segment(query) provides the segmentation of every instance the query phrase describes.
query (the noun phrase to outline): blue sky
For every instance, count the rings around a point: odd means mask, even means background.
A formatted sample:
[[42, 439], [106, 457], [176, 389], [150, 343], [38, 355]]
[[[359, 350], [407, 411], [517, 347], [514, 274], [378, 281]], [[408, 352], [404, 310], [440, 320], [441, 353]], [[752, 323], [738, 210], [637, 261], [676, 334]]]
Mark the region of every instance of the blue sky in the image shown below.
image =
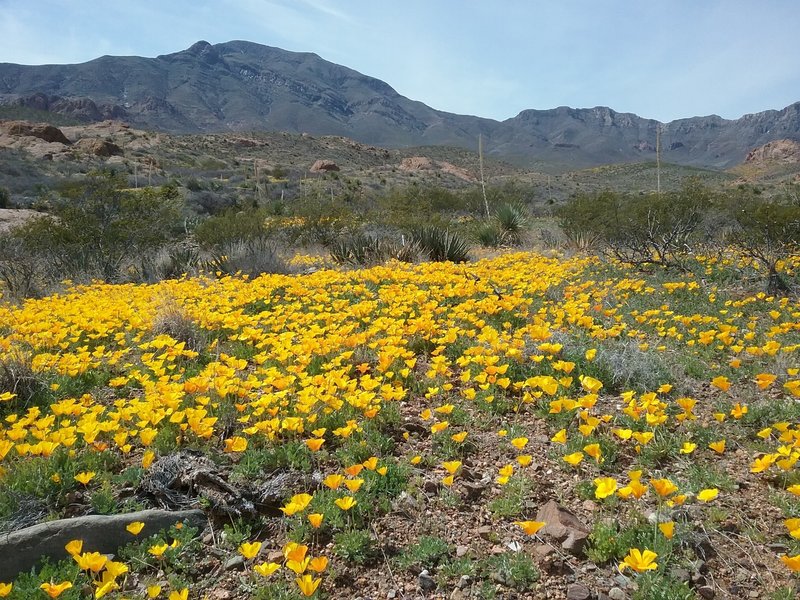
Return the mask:
[[403, 95], [445, 111], [506, 119], [527, 108], [546, 109], [558, 106], [587, 107], [601, 105], [663, 121], [711, 113], [734, 119], [744, 114], [779, 108], [800, 100], [800, 60], [797, 55], [797, 37], [800, 30], [800, 0], [360, 0], [156, 0], [0, 0], [0, 61], [30, 64], [83, 62], [104, 54], [154, 56], [184, 49], [200, 39], [215, 43], [241, 39], [295, 51], [307, 51], [385, 81]]

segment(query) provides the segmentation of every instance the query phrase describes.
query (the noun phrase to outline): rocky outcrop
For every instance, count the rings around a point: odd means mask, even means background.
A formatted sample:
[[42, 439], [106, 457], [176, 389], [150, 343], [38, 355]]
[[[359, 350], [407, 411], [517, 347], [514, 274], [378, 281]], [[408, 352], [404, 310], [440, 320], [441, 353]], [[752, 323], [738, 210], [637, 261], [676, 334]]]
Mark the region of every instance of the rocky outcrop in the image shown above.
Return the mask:
[[770, 162], [776, 162], [789, 164], [800, 162], [800, 142], [789, 139], [781, 139], [763, 145], [750, 151], [745, 159], [745, 163], [750, 164], [756, 164]]
[[118, 156], [123, 154], [122, 149], [117, 145], [108, 141], [95, 138], [82, 138], [75, 143], [74, 148], [81, 151], [100, 157]]
[[435, 161], [427, 157], [416, 156], [403, 159], [399, 165], [400, 170], [407, 172], [428, 171], [439, 171], [469, 182], [476, 181], [475, 177], [467, 170], [445, 161]]
[[329, 172], [333, 172], [340, 171], [339, 167], [333, 160], [316, 160], [310, 169], [310, 172], [315, 173]]
[[433, 160], [426, 157], [416, 156], [403, 159], [400, 164], [399, 168], [404, 171], [408, 172], [415, 171], [433, 170], [436, 166]]
[[11, 136], [21, 136], [34, 137], [50, 143], [54, 142], [66, 145], [71, 143], [61, 130], [54, 126], [42, 123], [33, 123], [26, 121], [8, 121], [0, 124], [0, 130]]

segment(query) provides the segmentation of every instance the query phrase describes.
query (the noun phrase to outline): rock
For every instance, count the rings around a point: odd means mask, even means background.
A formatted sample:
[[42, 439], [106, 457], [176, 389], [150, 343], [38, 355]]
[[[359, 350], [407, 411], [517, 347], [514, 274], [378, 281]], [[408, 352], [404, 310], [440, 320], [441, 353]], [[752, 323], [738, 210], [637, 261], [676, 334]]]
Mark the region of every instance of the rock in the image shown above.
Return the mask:
[[715, 596], [715, 592], [714, 588], [708, 585], [705, 585], [698, 588], [697, 589], [698, 594], [703, 598], [707, 600], [712, 600]]
[[475, 502], [479, 500], [488, 485], [480, 481], [476, 482], [464, 481], [462, 486], [465, 491], [465, 501], [471, 502]]
[[430, 592], [436, 589], [437, 585], [435, 580], [431, 577], [427, 569], [421, 572], [418, 576], [418, 584], [420, 588], [423, 592]]
[[627, 600], [627, 596], [625, 592], [620, 588], [615, 586], [610, 589], [608, 593], [608, 597], [612, 600]]
[[71, 143], [61, 130], [54, 126], [42, 123], [32, 123], [25, 121], [10, 121], [3, 124], [3, 129], [8, 135], [34, 137], [52, 143], [54, 142], [66, 145], [70, 145]]
[[567, 600], [589, 600], [591, 597], [591, 592], [588, 587], [579, 583], [570, 585], [567, 589]]
[[672, 568], [670, 572], [674, 579], [681, 582], [687, 583], [691, 581], [691, 573], [687, 569], [680, 567]]
[[245, 566], [245, 561], [243, 555], [237, 554], [225, 561], [223, 568], [224, 571], [235, 570], [243, 570]]
[[544, 535], [548, 535], [560, 542], [563, 549], [575, 555], [580, 555], [590, 532], [589, 528], [580, 521], [573, 513], [562, 507], [556, 501], [550, 500], [538, 510], [535, 520], [547, 523], [539, 532]]
[[469, 597], [468, 593], [463, 590], [459, 588], [455, 588], [451, 593], [448, 600], [467, 600]]
[[399, 168], [403, 171], [412, 171], [433, 170], [435, 167], [435, 163], [430, 158], [418, 156], [403, 159], [400, 164]]
[[626, 575], [619, 574], [614, 577], [614, 581], [620, 588], [625, 589], [631, 587], [631, 581]]
[[426, 480], [423, 485], [423, 491], [428, 494], [437, 494], [440, 487], [440, 482], [431, 480]]
[[469, 547], [462, 545], [458, 545], [456, 548], [456, 556], [457, 558], [461, 558], [467, 555], [469, 551]]
[[495, 537], [495, 533], [492, 527], [487, 525], [483, 525], [477, 529], [477, 533], [482, 539], [489, 540], [493, 539]]
[[310, 172], [314, 173], [327, 172], [331, 172], [340, 171], [339, 167], [334, 161], [328, 160], [317, 160], [310, 169]]
[[108, 141], [95, 138], [82, 138], [75, 143], [73, 147], [81, 151], [100, 157], [108, 157], [122, 155], [124, 151], [117, 145]]
[[387, 599], [390, 600], [394, 600], [397, 596], [397, 591], [393, 589], [390, 589], [387, 593]]
[[538, 544], [534, 547], [533, 554], [538, 560], [542, 560], [555, 553], [556, 549], [552, 545], [548, 544]]
[[800, 144], [796, 141], [788, 139], [782, 139], [773, 141], [749, 151], [744, 163], [756, 164], [768, 162], [774, 162], [791, 164], [800, 162]]
[[84, 551], [96, 551], [105, 554], [116, 554], [120, 547], [135, 539], [125, 528], [130, 522], [139, 521], [146, 524], [138, 538], [143, 539], [179, 522], [184, 522], [194, 527], [202, 528], [207, 520], [202, 510], [175, 511], [155, 510], [146, 510], [116, 515], [92, 515], [46, 522], [0, 536], [0, 581], [11, 581], [18, 573], [30, 571], [44, 556], [56, 561], [69, 557], [64, 547], [72, 539], [82, 539]]
[[466, 589], [470, 587], [471, 583], [471, 578], [467, 575], [462, 575], [459, 580], [457, 587], [459, 589]]
[[401, 171], [411, 172], [422, 171], [440, 171], [466, 181], [472, 182], [476, 181], [475, 177], [467, 170], [445, 161], [435, 161], [429, 158], [420, 156], [414, 156], [402, 160], [399, 167]]

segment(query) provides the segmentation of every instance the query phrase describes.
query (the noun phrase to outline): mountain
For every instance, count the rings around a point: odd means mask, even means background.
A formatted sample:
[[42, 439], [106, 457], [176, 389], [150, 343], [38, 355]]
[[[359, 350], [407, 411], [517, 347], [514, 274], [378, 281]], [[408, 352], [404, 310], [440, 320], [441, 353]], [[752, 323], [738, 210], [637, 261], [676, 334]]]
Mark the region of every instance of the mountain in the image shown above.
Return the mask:
[[178, 133], [237, 131], [282, 131], [345, 136], [364, 143], [389, 147], [448, 145], [474, 149], [481, 134], [487, 154], [530, 167], [570, 169], [615, 163], [655, 160], [657, 129], [661, 128], [662, 160], [679, 164], [723, 169], [741, 162], [753, 148], [778, 139], [800, 139], [800, 103], [731, 120], [713, 116], [682, 119], [663, 124], [628, 113], [618, 113], [609, 108], [529, 110], [503, 121], [443, 112], [400, 95], [387, 84], [309, 53], [296, 53], [240, 40], [214, 45], [200, 41], [183, 51], [154, 58], [104, 56], [82, 64], [27, 66], [0, 62], [0, 104], [46, 111], [87, 122], [111, 118], [123, 120], [136, 127]]

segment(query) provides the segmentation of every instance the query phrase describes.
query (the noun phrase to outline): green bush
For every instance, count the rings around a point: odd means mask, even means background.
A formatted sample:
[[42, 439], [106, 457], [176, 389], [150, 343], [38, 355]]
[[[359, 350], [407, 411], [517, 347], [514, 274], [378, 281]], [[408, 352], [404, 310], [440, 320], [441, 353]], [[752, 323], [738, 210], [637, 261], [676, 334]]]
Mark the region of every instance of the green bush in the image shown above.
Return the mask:
[[496, 221], [490, 220], [488, 221], [481, 221], [475, 229], [474, 234], [475, 238], [482, 247], [489, 248], [496, 248], [502, 245], [503, 241], [503, 237], [502, 232]]
[[752, 194], [739, 194], [731, 199], [726, 205], [736, 224], [736, 228], [729, 240], [746, 255], [756, 261], [767, 273], [767, 291], [772, 294], [791, 291], [790, 286], [778, 266], [789, 257], [800, 253], [800, 204], [792, 194], [767, 200]]
[[620, 261], [634, 266], [659, 265], [670, 267], [682, 265], [684, 258], [696, 244], [714, 235], [715, 231], [702, 231], [702, 225], [707, 225], [706, 216], [715, 202], [715, 195], [695, 179], [688, 179], [679, 191], [659, 194], [623, 195], [608, 190], [597, 194], [579, 194], [570, 199], [557, 213], [561, 227], [568, 239], [583, 250], [596, 245]]
[[265, 236], [268, 232], [266, 224], [267, 215], [265, 211], [261, 209], [243, 210], [232, 208], [218, 215], [210, 217], [200, 222], [194, 230], [194, 238], [202, 249], [219, 249], [237, 243]]
[[438, 537], [430, 536], [421, 536], [417, 543], [411, 545], [404, 549], [397, 560], [399, 566], [404, 569], [419, 572], [424, 569], [434, 570], [447, 560], [453, 549], [446, 541]]
[[164, 246], [180, 230], [179, 213], [180, 201], [176, 187], [126, 189], [125, 178], [110, 172], [95, 172], [78, 182], [71, 182], [61, 188], [59, 193], [45, 198], [45, 206], [50, 214], [30, 221], [15, 230], [13, 235], [23, 243], [26, 251], [53, 266], [53, 277], [84, 280], [94, 278], [115, 281], [124, 279], [128, 268], [141, 263], [142, 259]]

